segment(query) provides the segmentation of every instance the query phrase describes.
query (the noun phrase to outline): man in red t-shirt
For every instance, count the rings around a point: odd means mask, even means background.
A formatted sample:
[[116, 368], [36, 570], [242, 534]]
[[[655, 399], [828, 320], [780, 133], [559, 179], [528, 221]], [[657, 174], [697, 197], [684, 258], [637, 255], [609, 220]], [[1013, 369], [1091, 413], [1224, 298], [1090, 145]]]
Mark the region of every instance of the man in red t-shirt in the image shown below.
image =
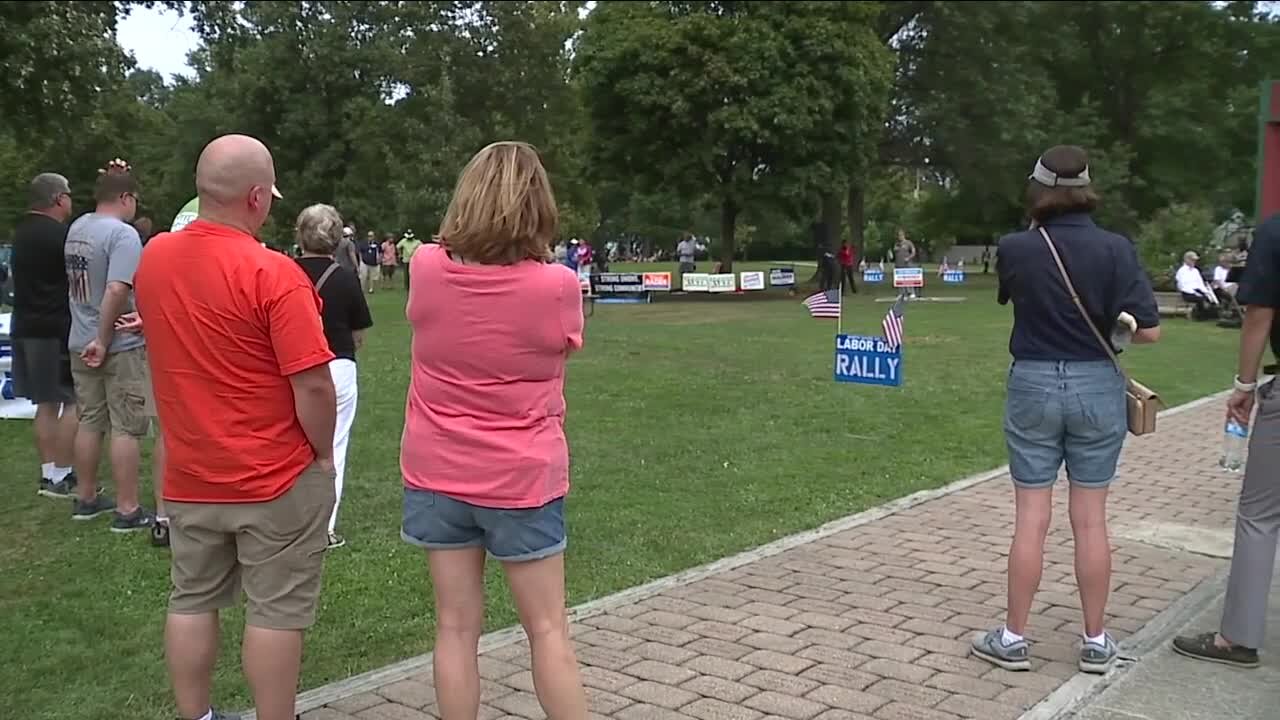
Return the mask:
[[218, 613], [246, 594], [243, 666], [260, 720], [293, 720], [303, 632], [313, 623], [334, 494], [332, 448], [337, 400], [327, 363], [333, 358], [323, 333], [319, 299], [306, 275], [289, 257], [262, 247], [254, 235], [265, 222], [276, 193], [272, 156], [262, 143], [246, 136], [230, 135], [215, 139], [201, 152], [196, 173], [200, 217], [178, 232], [158, 235], [148, 243], [135, 277], [136, 301], [147, 338], [157, 411], [166, 435], [164, 499], [170, 520], [173, 589], [166, 625], [166, 655], [180, 718], [196, 720], [225, 717], [209, 708], [212, 674], [219, 642]]
[[849, 242], [845, 242], [842, 246], [838, 253], [838, 259], [841, 269], [841, 279], [842, 289], [850, 290], [856, 295], [857, 291], [853, 270], [856, 263], [856, 254]]

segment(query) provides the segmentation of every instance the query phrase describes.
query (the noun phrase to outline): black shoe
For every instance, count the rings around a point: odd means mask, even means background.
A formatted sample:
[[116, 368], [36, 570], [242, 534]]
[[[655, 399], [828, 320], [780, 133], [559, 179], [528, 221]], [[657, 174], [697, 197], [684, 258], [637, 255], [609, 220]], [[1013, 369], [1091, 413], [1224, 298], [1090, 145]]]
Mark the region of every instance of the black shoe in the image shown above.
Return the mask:
[[115, 509], [115, 504], [113, 500], [102, 495], [97, 495], [91, 500], [86, 502], [76, 498], [73, 509], [72, 516], [72, 520], [91, 520], [96, 518], [102, 514]]
[[326, 545], [326, 550], [331, 550], [339, 548], [346, 544], [345, 538], [337, 533], [329, 533], [327, 547]]
[[74, 475], [69, 475], [64, 480], [55, 482], [47, 478], [41, 478], [38, 490], [38, 494], [45, 497], [56, 499], [68, 499], [75, 496], [75, 489], [74, 485], [68, 484], [67, 480], [73, 480]]
[[1259, 666], [1258, 650], [1234, 645], [1226, 648], [1219, 647], [1215, 642], [1216, 634], [1210, 632], [1192, 636], [1177, 636], [1172, 643], [1173, 649], [1179, 654], [1192, 658], [1242, 668], [1255, 668]]
[[149, 529], [155, 522], [155, 515], [143, 507], [140, 506], [127, 515], [116, 512], [110, 527], [111, 531], [117, 533], [126, 533]]
[[166, 548], [170, 546], [170, 530], [168, 522], [163, 522], [156, 519], [151, 528], [151, 546]]

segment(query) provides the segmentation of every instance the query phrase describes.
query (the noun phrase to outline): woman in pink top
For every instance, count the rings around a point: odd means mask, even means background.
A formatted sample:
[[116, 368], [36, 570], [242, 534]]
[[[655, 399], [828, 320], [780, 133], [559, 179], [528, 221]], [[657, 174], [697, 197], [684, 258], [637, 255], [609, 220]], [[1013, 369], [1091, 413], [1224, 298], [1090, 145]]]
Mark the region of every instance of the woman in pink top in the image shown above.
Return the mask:
[[558, 227], [558, 213], [548, 177], [535, 150], [526, 144], [505, 142], [483, 148], [463, 169], [435, 245], [424, 245], [412, 258], [407, 316], [413, 331], [412, 369], [400, 459], [405, 482], [402, 539], [426, 548], [436, 601], [437, 637], [433, 670], [441, 720], [476, 720], [480, 695], [476, 650], [484, 619], [484, 567], [487, 553], [502, 563], [532, 650], [534, 686], [549, 720], [586, 720], [586, 702], [569, 634], [565, 606], [563, 553], [566, 546], [564, 501], [569, 485], [563, 386], [567, 356], [583, 346], [583, 311], [578, 279], [569, 268], [547, 262]]

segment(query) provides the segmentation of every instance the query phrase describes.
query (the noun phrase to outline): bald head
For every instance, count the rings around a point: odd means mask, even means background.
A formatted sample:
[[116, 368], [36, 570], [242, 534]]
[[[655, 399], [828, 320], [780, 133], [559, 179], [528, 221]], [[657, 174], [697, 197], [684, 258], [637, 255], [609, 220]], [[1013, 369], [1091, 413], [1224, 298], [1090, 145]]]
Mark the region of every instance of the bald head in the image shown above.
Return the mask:
[[265, 222], [271, 209], [275, 178], [274, 164], [270, 153], [266, 146], [256, 139], [243, 135], [226, 135], [215, 139], [206, 146], [199, 157], [196, 170], [196, 184], [200, 205], [199, 218], [238, 228], [255, 235]]
[[215, 139], [206, 146], [199, 157], [196, 172], [197, 191], [202, 205], [233, 206], [240, 205], [247, 197], [254, 186], [269, 188], [273, 185], [275, 178], [272, 156], [265, 145], [256, 139], [245, 135], [226, 135]]

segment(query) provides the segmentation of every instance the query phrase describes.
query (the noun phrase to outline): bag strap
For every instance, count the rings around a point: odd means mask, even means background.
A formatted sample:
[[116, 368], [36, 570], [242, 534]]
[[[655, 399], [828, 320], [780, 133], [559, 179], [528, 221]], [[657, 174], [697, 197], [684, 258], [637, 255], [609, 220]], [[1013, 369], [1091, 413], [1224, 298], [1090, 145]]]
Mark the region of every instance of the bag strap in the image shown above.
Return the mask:
[[341, 267], [335, 262], [330, 265], [314, 284], [315, 290], [318, 294], [331, 276]]
[[1048, 246], [1067, 289], [1076, 307], [1109, 357], [1118, 370], [1127, 380], [1128, 376], [1118, 359], [1111, 345], [1104, 337], [1084, 307], [1057, 250], [1055, 245], [1047, 231], [1043, 226], [1038, 226], [1038, 230]]

